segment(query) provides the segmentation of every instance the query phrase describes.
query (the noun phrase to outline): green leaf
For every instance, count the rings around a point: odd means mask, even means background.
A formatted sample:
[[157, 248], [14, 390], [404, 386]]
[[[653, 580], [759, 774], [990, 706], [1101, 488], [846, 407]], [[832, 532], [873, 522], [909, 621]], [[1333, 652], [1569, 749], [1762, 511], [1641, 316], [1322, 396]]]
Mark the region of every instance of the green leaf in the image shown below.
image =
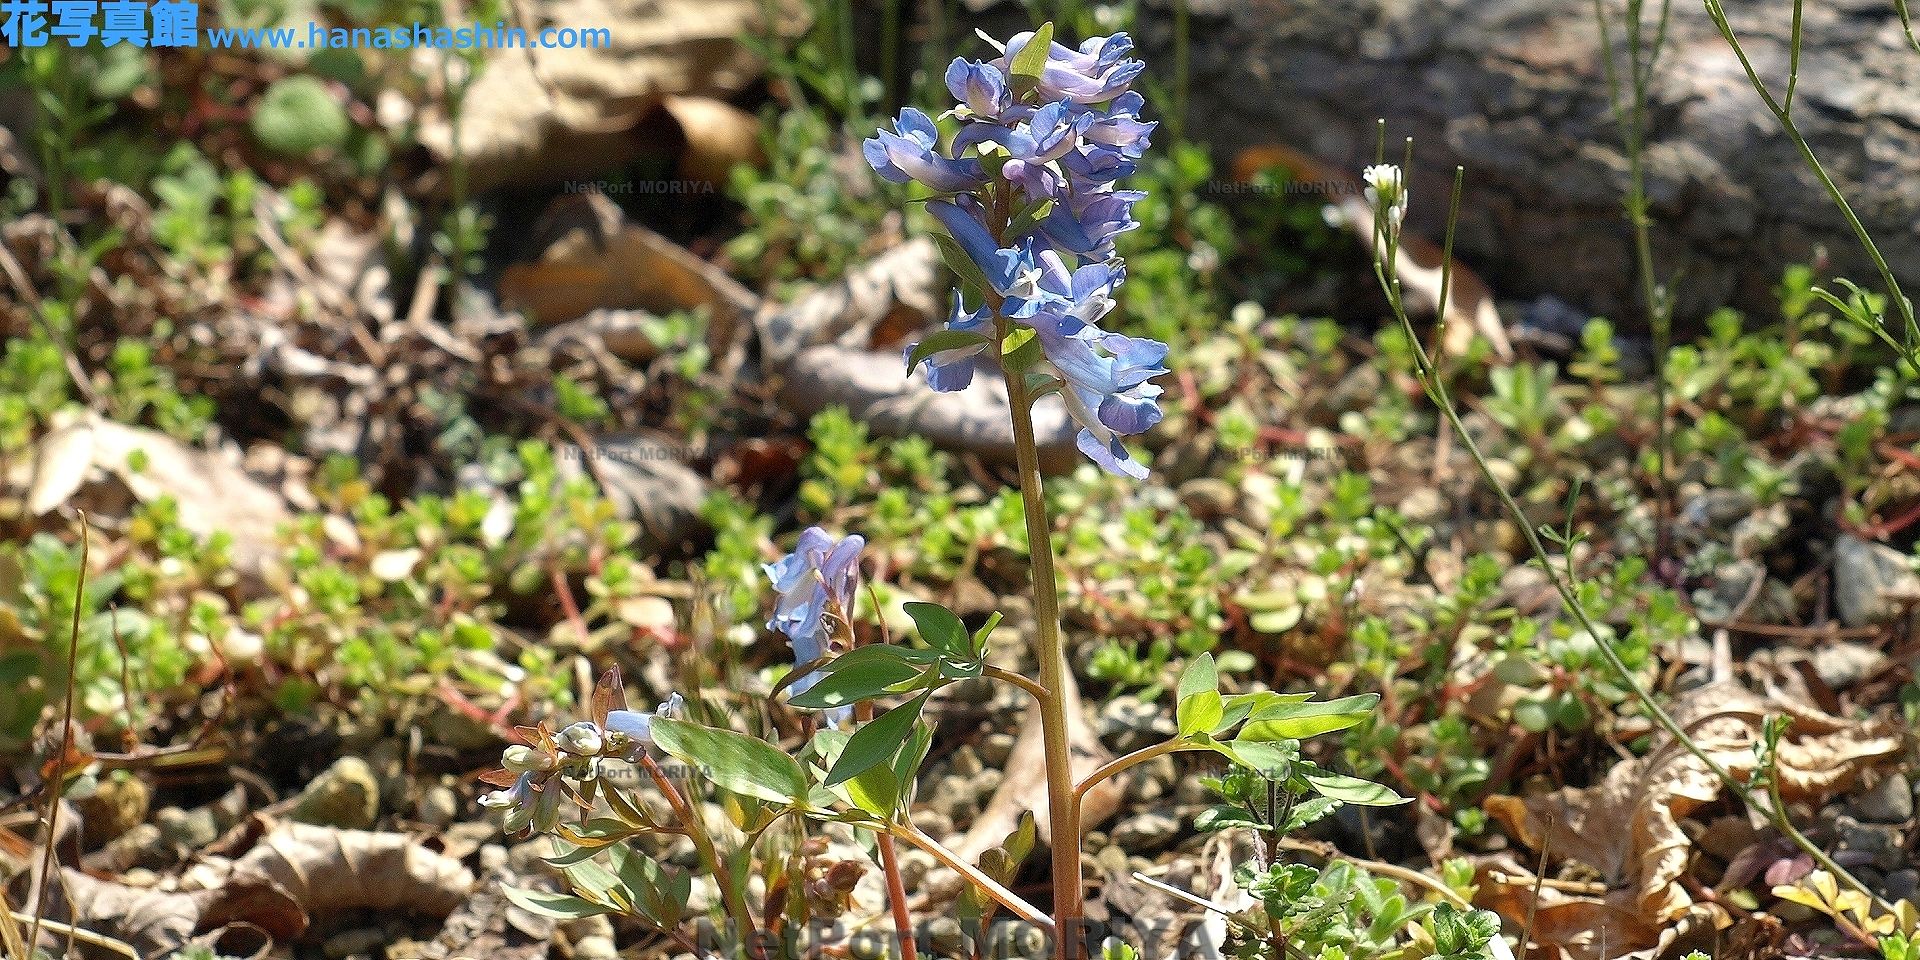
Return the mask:
[[1251, 817], [1243, 807], [1232, 805], [1215, 805], [1197, 815], [1194, 820], [1194, 827], [1201, 832], [1210, 832], [1234, 828], [1258, 828], [1264, 825]]
[[992, 632], [1003, 621], [1003, 615], [995, 610], [979, 630], [975, 631], [972, 636], [971, 655], [976, 659], [984, 658], [986, 653], [988, 640]]
[[898, 808], [900, 796], [900, 782], [891, 768], [883, 763], [878, 763], [846, 781], [849, 797], [857, 808], [883, 819], [892, 819]]
[[1516, 725], [1529, 732], [1536, 733], [1544, 732], [1553, 722], [1552, 714], [1545, 700], [1529, 698], [1517, 702], [1513, 709], [1513, 719]]
[[1326, 797], [1348, 803], [1366, 806], [1392, 806], [1407, 802], [1411, 799], [1399, 795], [1389, 787], [1366, 780], [1334, 773], [1302, 763], [1302, 774], [1316, 792]]
[[1213, 692], [1218, 690], [1218, 675], [1214, 659], [1210, 653], [1203, 653], [1188, 663], [1181, 676], [1177, 694], [1178, 700], [1183, 702], [1201, 691]]
[[1291, 833], [1309, 826], [1335, 811], [1342, 805], [1341, 801], [1326, 796], [1314, 796], [1296, 802], [1289, 812], [1287, 822], [1279, 826], [1281, 834]]
[[[931, 235], [939, 248], [944, 262], [961, 280], [982, 295], [995, 289], [982, 270], [951, 235], [936, 231]], [[915, 367], [916, 363], [909, 366], [909, 371]], [[954, 344], [951, 346], [963, 346], [966, 344]]]
[[798, 763], [783, 751], [759, 739], [734, 732], [668, 718], [655, 718], [651, 730], [655, 743], [672, 756], [703, 771], [716, 784], [735, 793], [783, 804], [793, 804], [804, 800], [808, 794], [806, 778]]
[[1180, 735], [1184, 737], [1211, 731], [1223, 717], [1224, 711], [1222, 696], [1216, 690], [1206, 689], [1181, 698], [1177, 706], [1177, 719]]
[[890, 710], [859, 729], [848, 742], [828, 774], [825, 785], [830, 787], [839, 785], [893, 756], [908, 737], [931, 693], [927, 690], [907, 703]]
[[1299, 759], [1299, 744], [1289, 740], [1280, 742], [1250, 741], [1243, 738], [1226, 745], [1228, 755], [1237, 763], [1254, 771], [1264, 778], [1277, 781], [1284, 781], [1291, 777], [1294, 765]]
[[274, 82], [256, 107], [251, 122], [252, 132], [262, 145], [277, 153], [299, 157], [321, 148], [336, 148], [344, 144], [349, 134], [350, 124], [346, 111], [320, 80], [309, 75], [297, 74]]
[[910, 795], [921, 765], [924, 761], [931, 747], [934, 731], [930, 725], [916, 725], [913, 730], [912, 738], [905, 749], [894, 758], [892, 765], [896, 778], [903, 786], [903, 799]]
[[1050, 20], [1041, 26], [1009, 64], [1010, 82], [1021, 91], [1037, 86], [1047, 60], [1055, 30]]
[[861, 648], [833, 661], [833, 669], [806, 691], [791, 697], [788, 702], [795, 706], [808, 709], [824, 709], [869, 699], [888, 692], [888, 688], [921, 677], [922, 669], [905, 658], [889, 654], [867, 657], [849, 665], [842, 665], [842, 660], [867, 650], [898, 651], [894, 648], [882, 645]]
[[1032, 337], [1025, 340], [1012, 349], [1004, 351], [1002, 361], [1003, 369], [1009, 373], [1018, 374], [1028, 371], [1042, 358], [1043, 346], [1038, 337]]
[[1305, 738], [1354, 726], [1364, 721], [1378, 704], [1379, 694], [1367, 694], [1330, 701], [1275, 704], [1256, 710], [1237, 739], [1265, 741]]
[[908, 358], [908, 368], [910, 372], [934, 354], [942, 351], [980, 345], [988, 342], [988, 338], [975, 332], [950, 329], [943, 329], [933, 333], [916, 345], [913, 351]]
[[614, 912], [613, 907], [595, 903], [577, 896], [534, 890], [527, 890], [503, 885], [502, 889], [507, 898], [516, 905], [535, 915], [564, 920], [580, 919]]
[[[970, 652], [968, 632], [959, 617], [946, 608], [938, 604], [916, 601], [903, 604], [904, 609], [914, 621], [922, 638], [934, 647], [954, 657], [967, 658]], [[982, 336], [979, 342], [986, 342]]]
[[634, 907], [646, 920], [662, 930], [671, 929], [684, 917], [692, 879], [690, 872], [664, 866], [626, 845], [618, 845], [610, 850], [613, 868], [628, 889], [636, 894]]

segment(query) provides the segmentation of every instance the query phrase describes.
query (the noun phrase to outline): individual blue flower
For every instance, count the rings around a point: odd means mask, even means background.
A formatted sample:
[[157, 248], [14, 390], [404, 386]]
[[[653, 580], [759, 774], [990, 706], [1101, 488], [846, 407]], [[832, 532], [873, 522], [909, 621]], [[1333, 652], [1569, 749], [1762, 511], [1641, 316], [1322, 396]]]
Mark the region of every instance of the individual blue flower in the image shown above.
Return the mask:
[[930, 200], [926, 205], [928, 210], [943, 226], [982, 273], [995, 292], [1005, 299], [1004, 316], [1015, 319], [1030, 316], [1042, 306], [1037, 285], [1040, 271], [1032, 241], [1023, 241], [1014, 247], [1002, 248], [976, 214], [962, 204], [940, 200]]
[[955, 138], [954, 147], [956, 154], [988, 141], [999, 144], [1013, 158], [1034, 163], [1043, 163], [1059, 159], [1076, 148], [1079, 139], [1096, 120], [1089, 114], [1076, 114], [1066, 102], [1055, 102], [1039, 107], [1027, 120], [1008, 126], [981, 122], [970, 124]]
[[[508, 834], [517, 833], [533, 821], [541, 795], [533, 789], [534, 773], [521, 773], [511, 788], [495, 791], [480, 797], [478, 801], [481, 806], [493, 809], [503, 809], [507, 811], [504, 827]], [[549, 788], [557, 795], [557, 789]]]
[[[938, 351], [925, 360], [928, 384], [932, 389], [942, 392], [961, 391], [971, 384], [975, 369], [975, 357], [984, 351], [990, 340], [975, 345]], [[977, 333], [990, 338], [994, 333], [992, 309], [984, 305], [977, 311], [970, 313], [966, 312], [961, 294], [956, 291], [953, 317], [947, 322], [946, 329]], [[920, 343], [916, 342], [908, 345], [905, 352], [909, 360]]]
[[1085, 132], [1085, 137], [1090, 141], [1119, 149], [1125, 157], [1138, 159], [1150, 144], [1150, 134], [1158, 125], [1157, 121], [1141, 121], [1138, 115], [1144, 108], [1144, 99], [1136, 92], [1127, 92], [1103, 107], [1078, 107], [1094, 119]]
[[945, 82], [950, 93], [972, 116], [998, 121], [1013, 105], [1013, 100], [1004, 75], [1000, 69], [990, 64], [956, 58], [949, 66], [945, 76]]
[[1054, 248], [1091, 259], [1104, 259], [1112, 253], [1114, 240], [1121, 233], [1139, 226], [1131, 217], [1131, 208], [1137, 197], [1134, 191], [1118, 191], [1097, 194], [1079, 203], [1077, 211], [1073, 206], [1056, 203], [1036, 227], [1048, 240]]
[[1144, 480], [1148, 471], [1126, 449], [1120, 438], [1145, 432], [1163, 418], [1156, 399], [1163, 391], [1150, 380], [1169, 371], [1162, 365], [1169, 349], [1161, 342], [1102, 331], [1084, 324], [1073, 333], [1075, 321], [1062, 317], [1056, 325], [1045, 322], [1055, 315], [1044, 314], [1036, 318], [1036, 329], [1048, 362], [1063, 379], [1061, 394], [1071, 416], [1082, 428], [1077, 437], [1077, 447], [1098, 465], [1112, 473]]
[[626, 736], [633, 743], [624, 758], [630, 762], [636, 761], [647, 745], [653, 743], [651, 724], [654, 719], [661, 717], [670, 717], [684, 708], [684, 698], [676, 691], [652, 713], [623, 709], [609, 711], [604, 730]]
[[1138, 165], [1121, 150], [1104, 144], [1090, 143], [1060, 157], [1061, 166], [1066, 170], [1075, 191], [1094, 192], [1108, 184], [1135, 172]]
[[[1127, 92], [1129, 85], [1144, 69], [1145, 63], [1125, 57], [1132, 49], [1132, 42], [1125, 32], [1108, 37], [1087, 39], [1078, 52], [1056, 42], [1052, 44], [1038, 80], [1038, 90], [1044, 100], [1051, 101], [1066, 100], [1084, 104], [1097, 104], [1112, 100]], [[1005, 73], [1011, 63], [1035, 36], [1030, 30], [1016, 35], [1007, 42], [1003, 56], [991, 64]]]
[[[796, 550], [777, 563], [763, 566], [779, 596], [768, 627], [786, 633], [794, 650], [796, 667], [825, 656], [831, 636], [826, 614], [841, 618], [851, 617], [860, 580], [859, 560], [865, 541], [860, 535], [851, 535], [837, 542], [820, 527], [811, 527], [801, 533]], [[817, 671], [791, 684], [796, 694], [812, 687], [822, 675]], [[828, 722], [836, 724], [850, 712], [848, 707], [827, 711]]]
[[1016, 185], [1029, 201], [1037, 201], [1047, 199], [1062, 200], [1067, 197], [1066, 184], [1050, 165], [1044, 162], [1031, 162], [1019, 159], [1010, 159], [1001, 168], [1000, 176], [1008, 182]]
[[975, 189], [986, 182], [986, 176], [977, 159], [949, 159], [938, 150], [939, 132], [932, 119], [916, 108], [906, 106], [895, 123], [897, 134], [879, 130], [876, 137], [863, 141], [863, 154], [875, 171], [890, 182], [903, 183], [913, 180], [924, 184], [937, 192], [954, 193]]

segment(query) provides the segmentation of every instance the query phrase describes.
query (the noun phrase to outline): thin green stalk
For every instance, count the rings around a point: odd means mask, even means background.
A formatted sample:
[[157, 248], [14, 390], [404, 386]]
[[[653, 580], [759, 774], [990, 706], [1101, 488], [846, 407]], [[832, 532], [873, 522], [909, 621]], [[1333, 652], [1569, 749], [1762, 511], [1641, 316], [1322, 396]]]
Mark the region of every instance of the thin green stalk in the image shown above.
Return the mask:
[[[1658, 726], [1704, 765], [1733, 793], [1779, 822], [1786, 818], [1785, 809], [1761, 801], [1757, 794], [1702, 748], [1653, 697], [1623, 660], [1607, 634], [1602, 632], [1581, 602], [1570, 579], [1552, 564], [1551, 557], [1526, 513], [1494, 473], [1471, 433], [1464, 428], [1456, 405], [1420, 341], [1400, 297], [1398, 277], [1391, 276], [1392, 250], [1389, 244], [1386, 257], [1376, 256], [1375, 271], [1393, 312], [1409, 342], [1416, 367], [1415, 372], [1430, 400], [1445, 417], [1509, 514], [1515, 519], [1529, 546], [1566, 607], [1594, 642], [1609, 666]], [[1884, 909], [1891, 909], [1888, 904], [1789, 825], [1783, 832], [1821, 865], [1867, 896]], [[1376, 244], [1385, 239], [1376, 213]], [[1451, 235], [1456, 224], [1448, 222], [1447, 233]]]
[[1058, 929], [1053, 919], [955, 853], [912, 825], [886, 821], [861, 824], [910, 843], [927, 853], [980, 887], [1012, 913], [1051, 935]]
[[1670, 551], [1671, 490], [1669, 480], [1671, 441], [1665, 364], [1671, 348], [1671, 301], [1656, 281], [1650, 241], [1651, 220], [1645, 186], [1644, 159], [1648, 103], [1653, 72], [1667, 37], [1671, 0], [1662, 0], [1656, 35], [1650, 47], [1644, 40], [1644, 0], [1627, 0], [1626, 8], [1630, 95], [1623, 100], [1603, 0], [1594, 0], [1610, 109], [1622, 129], [1623, 145], [1628, 164], [1629, 187], [1625, 205], [1634, 239], [1637, 268], [1654, 341], [1656, 430], [1654, 483], [1655, 489], [1655, 569]]
[[1109, 762], [1088, 776], [1075, 787], [1073, 794], [1077, 805], [1091, 788], [1139, 764], [1177, 752], [1193, 750], [1208, 750], [1212, 748], [1190, 743], [1182, 739], [1175, 739], [1141, 749]]
[[1039, 682], [1051, 695], [1039, 700], [1046, 764], [1055, 923], [1062, 960], [1078, 960], [1081, 948], [1074, 935], [1083, 909], [1079, 843], [1079, 819], [1071, 766], [1072, 752], [1061, 690], [1065, 690], [1067, 665], [1059, 623], [1057, 587], [1050, 536], [1050, 524], [1043, 493], [1032, 413], [1032, 398], [1021, 373], [1008, 372], [1007, 379], [1015, 449], [1031, 562], [1034, 604], [1037, 625], [1035, 654], [1039, 664]]
[[48, 789], [46, 827], [39, 885], [26, 947], [30, 958], [37, 950], [47, 902], [53, 881], [58, 824], [67, 771], [66, 761], [72, 749], [74, 697], [78, 642], [84, 605], [89, 559], [90, 527], [85, 510], [78, 510], [80, 525], [80, 565], [75, 588], [66, 669], [64, 703], [61, 732], [54, 761], [47, 766], [52, 772]]
[[1920, 53], [1920, 36], [1916, 36], [1906, 0], [1894, 0], [1895, 7], [1910, 45], [1916, 53]]
[[[1889, 301], [1899, 313], [1906, 338], [1902, 352], [1908, 361], [1920, 366], [1920, 330], [1911, 301], [1904, 294], [1890, 267], [1871, 236], [1843, 194], [1826, 171], [1791, 117], [1789, 105], [1776, 100], [1761, 79], [1746, 52], [1735, 35], [1720, 0], [1704, 0], [1708, 12], [1716, 27], [1738, 58], [1750, 83], [1800, 152], [1805, 163], [1820, 182], [1870, 257], [1887, 288]], [[1794, 0], [1793, 62], [1797, 70], [1797, 53], [1802, 40], [1799, 30], [1803, 0]]]

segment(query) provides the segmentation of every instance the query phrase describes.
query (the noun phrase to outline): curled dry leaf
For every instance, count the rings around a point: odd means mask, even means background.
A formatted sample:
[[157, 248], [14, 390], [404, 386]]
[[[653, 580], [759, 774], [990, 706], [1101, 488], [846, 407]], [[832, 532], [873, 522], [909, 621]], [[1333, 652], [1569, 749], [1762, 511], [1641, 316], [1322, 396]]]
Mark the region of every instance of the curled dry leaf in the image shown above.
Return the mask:
[[[42, 515], [72, 500], [85, 486], [91, 470], [96, 467], [119, 479], [137, 498], [146, 503], [167, 495], [176, 499], [180, 526], [203, 538], [221, 530], [233, 536], [232, 554], [236, 567], [247, 574], [257, 571], [262, 560], [277, 553], [276, 528], [291, 517], [283, 497], [236, 465], [212, 453], [194, 449], [165, 434], [122, 424], [88, 413], [76, 418], [56, 419], [54, 428], [38, 445], [27, 487], [27, 508], [34, 515]], [[129, 458], [141, 460], [136, 470]]]
[[397, 910], [445, 917], [463, 902], [474, 884], [473, 874], [458, 861], [433, 851], [404, 834], [357, 831], [286, 822], [265, 834], [252, 849], [234, 863], [221, 884], [204, 892], [200, 926], [209, 927], [242, 920], [260, 925], [282, 940], [302, 933], [314, 915], [349, 909]]
[[830, 343], [852, 348], [873, 347], [874, 332], [904, 315], [906, 329], [918, 329], [943, 318], [946, 292], [937, 285], [942, 276], [938, 251], [931, 240], [918, 238], [893, 248], [848, 271], [845, 277], [778, 308], [764, 308], [756, 319], [764, 368], [780, 372], [803, 348]]
[[[1610, 941], [1608, 958], [1649, 946], [1645, 934], [1700, 912], [1680, 882], [1693, 847], [1678, 820], [1719, 796], [1724, 786], [1700, 759], [1667, 738], [1645, 756], [1615, 766], [1602, 783], [1590, 788], [1569, 788], [1536, 797], [1491, 796], [1485, 807], [1516, 840], [1537, 851], [1543, 844], [1557, 860], [1577, 860], [1598, 870], [1613, 893], [1605, 898], [1555, 895], [1555, 907], [1576, 916], [1583, 910], [1647, 918], [1644, 925], [1621, 929]], [[1777, 774], [1782, 796], [1789, 801], [1819, 798], [1849, 788], [1866, 768], [1900, 752], [1901, 732], [1889, 723], [1849, 721], [1777, 694], [1763, 698], [1730, 679], [1691, 690], [1675, 702], [1671, 713], [1709, 755], [1744, 782], [1756, 771], [1756, 747], [1767, 716], [1786, 714], [1793, 722], [1780, 745]], [[1489, 906], [1524, 920], [1525, 892]], [[1569, 954], [1576, 957], [1601, 958], [1596, 942]]]
[[759, 298], [724, 272], [649, 229], [626, 221], [621, 209], [605, 196], [592, 193], [564, 195], [555, 201], [535, 227], [542, 252], [537, 262], [507, 266], [498, 287], [503, 301], [519, 306], [540, 323], [555, 323], [580, 317], [595, 309], [642, 309], [657, 313], [706, 307], [708, 314], [708, 347], [722, 374], [730, 373], [739, 364], [733, 349], [738, 332], [759, 307]]
[[[477, 191], [508, 183], [553, 182], [622, 167], [650, 151], [642, 120], [668, 95], [727, 97], [745, 88], [761, 74], [763, 64], [740, 42], [740, 37], [797, 36], [807, 25], [806, 6], [794, 0], [519, 0], [509, 6], [508, 28], [524, 28], [532, 36], [545, 29], [611, 28], [598, 46], [584, 41], [572, 49], [493, 48], [465, 96], [457, 133]], [[443, 165], [454, 161], [454, 126], [431, 110], [424, 116], [420, 139]]]

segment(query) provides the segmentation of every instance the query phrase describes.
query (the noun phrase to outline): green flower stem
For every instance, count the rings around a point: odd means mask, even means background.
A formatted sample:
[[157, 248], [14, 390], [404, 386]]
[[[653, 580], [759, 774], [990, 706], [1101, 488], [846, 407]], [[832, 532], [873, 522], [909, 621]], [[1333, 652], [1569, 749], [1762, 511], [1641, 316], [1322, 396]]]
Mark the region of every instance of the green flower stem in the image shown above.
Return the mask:
[[1629, 187], [1625, 205], [1633, 232], [1638, 270], [1653, 336], [1657, 370], [1654, 382], [1657, 433], [1655, 450], [1656, 528], [1654, 554], [1655, 570], [1671, 550], [1671, 492], [1668, 475], [1671, 446], [1665, 365], [1671, 346], [1671, 301], [1655, 279], [1644, 171], [1647, 107], [1653, 71], [1667, 39], [1671, 0], [1661, 1], [1657, 30], [1650, 47], [1645, 43], [1642, 12], [1645, 0], [1628, 0], [1626, 9], [1630, 94], [1623, 102], [1603, 0], [1593, 0], [1611, 109], [1623, 132], [1623, 142], [1629, 170]]
[[1080, 803], [1086, 792], [1096, 785], [1136, 765], [1177, 752], [1210, 749], [1204, 745], [1192, 743], [1183, 738], [1168, 741], [1136, 751], [1111, 761], [1092, 773], [1074, 788], [1073, 796], [1076, 806]]
[[1025, 921], [1052, 935], [1056, 932], [1056, 923], [1043, 912], [941, 844], [912, 825], [885, 821], [875, 821], [868, 826], [918, 847], [982, 888], [999, 903]]
[[727, 912], [738, 929], [740, 943], [747, 943], [758, 930], [743, 894], [731, 881], [732, 875], [718, 854], [699, 811], [693, 807], [651, 756], [642, 751], [640, 762], [683, 824], [702, 861], [707, 867], [721, 891]]
[[[1491, 470], [1483, 452], [1460, 419], [1457, 406], [1421, 342], [1400, 297], [1400, 283], [1394, 272], [1396, 245], [1382, 234], [1381, 218], [1376, 214], [1376, 251], [1385, 248], [1385, 257], [1376, 256], [1375, 273], [1411, 348], [1418, 378], [1428, 396], [1451, 426], [1508, 513], [1515, 518], [1531, 550], [1550, 579], [1566, 609], [1573, 614], [1617, 676], [1658, 725], [1746, 803], [1767, 813], [1781, 830], [1821, 866], [1890, 911], [1885, 901], [1834, 861], [1790, 824], [1784, 806], [1777, 802], [1777, 789], [1768, 803], [1701, 747], [1651, 695], [1622, 659], [1610, 638], [1594, 623], [1565, 572], [1553, 566], [1549, 554], [1525, 512]], [[1463, 169], [1457, 168], [1453, 202], [1456, 213]], [[1448, 217], [1446, 245], [1451, 246], [1456, 216]]]
[[983, 675], [1017, 686], [1029, 693], [1038, 701], [1045, 702], [1051, 695], [1049, 690], [1031, 679], [998, 667], [987, 665], [983, 667]]
[[1065, 687], [1067, 666], [1059, 622], [1057, 588], [1047, 508], [1044, 499], [1032, 413], [1032, 398], [1021, 373], [1007, 372], [1006, 379], [1031, 563], [1034, 605], [1037, 622], [1036, 645], [1040, 684], [1050, 695], [1039, 698], [1046, 765], [1055, 925], [1057, 929], [1061, 960], [1080, 960], [1080, 945], [1072, 935], [1083, 910], [1079, 839], [1079, 803], [1074, 789], [1067, 721], [1061, 692]]
[[[1707, 11], [1721, 34], [1738, 58], [1752, 86], [1798, 149], [1810, 170], [1820, 182], [1869, 255], [1887, 288], [1889, 301], [1904, 323], [1905, 342], [1900, 351], [1907, 360], [1920, 366], [1920, 329], [1912, 306], [1871, 236], [1835, 183], [1827, 173], [1791, 117], [1791, 98], [1784, 103], [1775, 98], [1760, 79], [1746, 52], [1735, 35], [1720, 0], [1705, 0]], [[1790, 95], [1797, 80], [1798, 56], [1802, 41], [1801, 31], [1803, 0], [1795, 0], [1790, 45], [1793, 68], [1788, 89]], [[1882, 339], [1892, 343], [1882, 329]]]
[[[996, 320], [994, 356], [1001, 364], [1008, 392], [1015, 451], [1030, 558], [1036, 628], [1035, 653], [1039, 666], [1039, 692], [1020, 684], [1036, 694], [1040, 710], [1046, 770], [1054, 910], [1052, 927], [1064, 933], [1058, 936], [1060, 960], [1081, 960], [1081, 944], [1071, 935], [1083, 914], [1079, 837], [1079, 807], [1071, 765], [1072, 753], [1062, 692], [1069, 681], [1060, 624], [1056, 576], [1050, 536], [1051, 526], [1044, 498], [1032, 409], [1036, 395], [1026, 384], [1024, 371], [1007, 371], [1003, 346], [1012, 326], [1005, 317], [1005, 298], [989, 288], [984, 292]], [[997, 237], [1005, 232], [1011, 219], [1009, 190], [996, 189], [989, 204], [991, 231]]]

